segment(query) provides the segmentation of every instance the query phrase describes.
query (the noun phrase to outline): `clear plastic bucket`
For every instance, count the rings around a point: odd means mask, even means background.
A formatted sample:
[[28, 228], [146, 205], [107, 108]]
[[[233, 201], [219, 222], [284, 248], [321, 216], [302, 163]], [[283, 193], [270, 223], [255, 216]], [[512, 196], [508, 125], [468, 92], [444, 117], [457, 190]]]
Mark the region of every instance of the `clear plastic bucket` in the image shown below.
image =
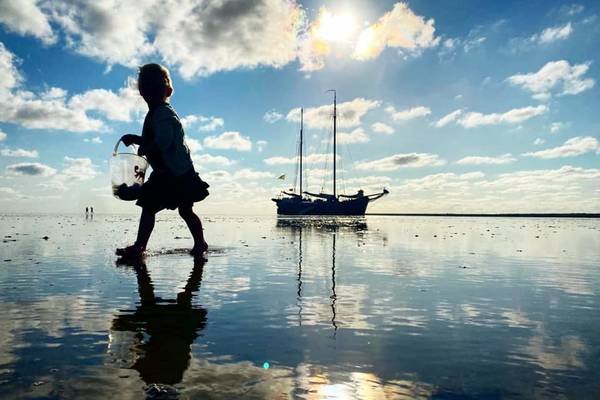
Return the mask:
[[118, 153], [118, 147], [121, 142], [120, 138], [115, 146], [112, 157], [109, 161], [111, 180], [113, 195], [120, 200], [131, 201], [138, 198], [141, 187], [144, 182], [146, 171], [148, 167], [148, 163], [146, 159], [134, 153]]

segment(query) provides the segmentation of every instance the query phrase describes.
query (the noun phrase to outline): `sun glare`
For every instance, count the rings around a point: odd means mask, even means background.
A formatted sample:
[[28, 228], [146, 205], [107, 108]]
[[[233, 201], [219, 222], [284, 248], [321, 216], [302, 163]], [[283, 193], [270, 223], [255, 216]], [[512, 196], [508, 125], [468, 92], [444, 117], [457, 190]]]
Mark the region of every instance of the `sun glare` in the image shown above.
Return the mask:
[[349, 40], [356, 30], [356, 24], [354, 18], [349, 14], [344, 14], [336, 15], [326, 9], [322, 9], [318, 23], [318, 35], [325, 40], [335, 42], [340, 42]]

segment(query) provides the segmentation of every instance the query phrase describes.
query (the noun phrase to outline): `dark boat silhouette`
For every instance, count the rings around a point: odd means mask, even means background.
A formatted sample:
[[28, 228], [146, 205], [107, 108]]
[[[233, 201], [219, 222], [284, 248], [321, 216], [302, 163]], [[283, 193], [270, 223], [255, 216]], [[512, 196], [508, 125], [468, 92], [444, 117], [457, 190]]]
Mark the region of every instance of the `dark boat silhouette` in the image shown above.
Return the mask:
[[373, 194], [365, 195], [363, 190], [358, 190], [357, 194], [349, 195], [337, 194], [336, 158], [337, 154], [337, 103], [335, 90], [329, 90], [334, 93], [333, 114], [333, 194], [321, 193], [312, 193], [303, 191], [303, 109], [301, 109], [301, 120], [299, 154], [298, 158], [299, 162], [299, 193], [282, 191], [278, 197], [271, 200], [277, 204], [277, 215], [364, 215], [369, 203], [378, 199], [388, 194], [388, 190], [384, 188], [382, 192]]

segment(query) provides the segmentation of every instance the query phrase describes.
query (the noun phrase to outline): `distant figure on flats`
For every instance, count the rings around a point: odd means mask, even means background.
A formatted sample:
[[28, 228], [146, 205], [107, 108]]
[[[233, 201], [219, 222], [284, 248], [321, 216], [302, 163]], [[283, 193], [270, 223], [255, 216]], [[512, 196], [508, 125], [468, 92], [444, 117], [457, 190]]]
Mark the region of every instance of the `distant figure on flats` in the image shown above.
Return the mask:
[[85, 210], [86, 216], [88, 213], [88, 207], [86, 207]]
[[182, 125], [178, 116], [167, 100], [174, 93], [169, 71], [159, 64], [147, 64], [139, 68], [138, 83], [139, 92], [148, 105], [149, 110], [144, 121], [142, 135], [124, 135], [121, 139], [126, 146], [133, 144], [139, 144], [138, 154], [146, 157], [153, 170], [148, 180], [143, 184], [136, 204], [142, 209], [136, 242], [130, 246], [116, 250], [117, 255], [129, 258], [143, 256], [155, 223], [155, 214], [164, 209], [178, 209], [180, 215], [186, 223], [194, 240], [194, 245], [189, 254], [199, 256], [207, 250], [208, 246], [204, 238], [201, 221], [192, 208], [194, 202], [200, 201], [208, 196], [208, 184], [202, 181], [194, 169], [189, 150], [185, 143]]
[[94, 211], [93, 207], [90, 207], [90, 213], [93, 214], [94, 212]]

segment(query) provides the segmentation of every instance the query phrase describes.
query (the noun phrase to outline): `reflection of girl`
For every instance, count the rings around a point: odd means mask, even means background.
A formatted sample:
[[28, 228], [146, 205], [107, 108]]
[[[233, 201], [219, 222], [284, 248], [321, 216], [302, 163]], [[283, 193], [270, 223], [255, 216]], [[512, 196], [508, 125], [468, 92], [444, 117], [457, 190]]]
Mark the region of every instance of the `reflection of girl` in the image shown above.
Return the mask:
[[[200, 307], [192, 307], [192, 294], [198, 290], [201, 282], [205, 260], [197, 257], [194, 261], [194, 266], [183, 292], [178, 294], [176, 300], [165, 300], [155, 297], [153, 285], [145, 265], [141, 262], [133, 266], [137, 276], [140, 304], [133, 313], [119, 315], [113, 320], [109, 351], [114, 353], [122, 343], [118, 343], [119, 340], [129, 342], [123, 350], [133, 357], [132, 364], [126, 366], [138, 371], [141, 377], [147, 384], [156, 383], [173, 385], [181, 382], [183, 375], [189, 364], [192, 344], [205, 325], [207, 311]], [[113, 354], [117, 359], [128, 359], [121, 354]], [[129, 332], [130, 340], [126, 339], [123, 334]]]

